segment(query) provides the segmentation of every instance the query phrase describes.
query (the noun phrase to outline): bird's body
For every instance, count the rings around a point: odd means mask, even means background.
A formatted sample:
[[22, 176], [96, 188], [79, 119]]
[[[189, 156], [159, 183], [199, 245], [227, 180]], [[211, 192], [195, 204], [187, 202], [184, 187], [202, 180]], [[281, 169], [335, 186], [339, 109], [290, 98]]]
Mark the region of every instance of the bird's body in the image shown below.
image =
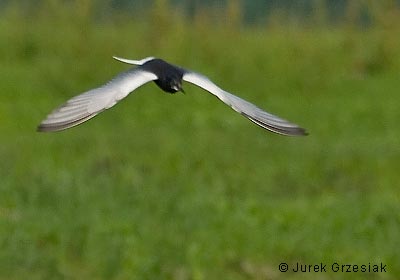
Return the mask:
[[137, 88], [146, 83], [153, 81], [164, 91], [168, 93], [175, 93], [179, 91], [183, 92], [182, 83], [184, 81], [194, 84], [200, 87], [214, 95], [233, 109], [241, 114], [256, 124], [263, 128], [279, 134], [292, 136], [307, 135], [306, 131], [298, 126], [264, 111], [251, 103], [225, 91], [220, 88], [206, 77], [198, 73], [184, 69], [178, 66], [173, 65], [161, 59], [150, 57], [140, 60], [131, 60], [115, 57], [114, 58], [122, 62], [140, 66], [122, 73], [103, 86], [86, 92], [71, 99], [48, 115], [46, 119], [39, 125], [38, 131], [57, 131], [66, 129], [82, 123], [90, 119], [106, 109], [110, 108]]

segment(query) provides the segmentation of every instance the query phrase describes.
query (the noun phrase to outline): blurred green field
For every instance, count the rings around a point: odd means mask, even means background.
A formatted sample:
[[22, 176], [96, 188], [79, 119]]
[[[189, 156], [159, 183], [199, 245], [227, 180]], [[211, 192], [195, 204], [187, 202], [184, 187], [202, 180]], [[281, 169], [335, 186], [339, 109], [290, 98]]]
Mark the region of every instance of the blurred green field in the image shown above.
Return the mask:
[[[348, 25], [334, 26], [301, 26], [278, 24], [245, 27], [232, 25], [228, 14], [219, 22], [209, 21], [204, 11], [188, 23], [185, 17], [168, 18], [160, 5], [147, 14], [148, 19], [117, 15], [111, 20], [93, 20], [90, 7], [75, 8], [66, 4], [62, 8], [49, 6], [28, 15], [13, 7], [2, 11], [0, 25], [0, 279], [344, 279], [396, 279], [400, 272], [400, 144], [400, 93], [400, 29], [400, 23], [394, 11], [380, 17], [377, 24], [364, 29]], [[302, 138], [290, 138], [267, 133], [200, 89], [189, 85], [184, 87], [187, 94], [167, 95], [152, 84], [146, 85], [111, 109], [85, 124], [64, 132], [50, 134], [36, 133], [35, 128], [48, 112], [74, 95], [103, 83], [128, 66], [112, 60], [113, 55], [136, 59], [148, 56], [157, 56], [205, 74], [224, 88], [276, 114], [300, 124], [309, 130], [310, 135]], [[387, 273], [280, 273], [277, 267], [280, 262], [311, 264], [321, 263], [364, 264], [383, 263], [387, 265]]]

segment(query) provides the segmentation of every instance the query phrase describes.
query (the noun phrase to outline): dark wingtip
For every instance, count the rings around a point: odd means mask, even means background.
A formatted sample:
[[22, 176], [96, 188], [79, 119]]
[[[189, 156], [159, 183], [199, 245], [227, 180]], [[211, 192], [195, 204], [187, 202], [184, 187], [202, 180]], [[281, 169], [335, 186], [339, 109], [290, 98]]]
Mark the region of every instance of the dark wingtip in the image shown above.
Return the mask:
[[55, 129], [51, 126], [49, 126], [41, 124], [38, 127], [37, 125], [36, 132], [47, 132], [58, 131], [58, 129]]
[[298, 130], [299, 133], [298, 136], [308, 136], [309, 134], [309, 133], [306, 129], [299, 127]]
[[49, 123], [42, 123], [37, 127], [37, 131], [40, 132], [56, 132], [65, 130], [82, 124], [97, 115], [97, 113], [91, 113], [93, 114], [88, 114], [74, 120], [70, 121], [61, 122]]
[[288, 127], [284, 126], [273, 125], [264, 121], [262, 121], [251, 116], [243, 112], [241, 114], [250, 120], [257, 125], [271, 132], [285, 136], [306, 136], [309, 134], [308, 133], [305, 129], [298, 126], [292, 126]]
[[300, 127], [298, 127], [289, 129], [283, 128], [279, 128], [269, 129], [273, 132], [286, 136], [296, 136], [294, 137], [301, 136], [307, 136], [310, 134], [305, 129]]

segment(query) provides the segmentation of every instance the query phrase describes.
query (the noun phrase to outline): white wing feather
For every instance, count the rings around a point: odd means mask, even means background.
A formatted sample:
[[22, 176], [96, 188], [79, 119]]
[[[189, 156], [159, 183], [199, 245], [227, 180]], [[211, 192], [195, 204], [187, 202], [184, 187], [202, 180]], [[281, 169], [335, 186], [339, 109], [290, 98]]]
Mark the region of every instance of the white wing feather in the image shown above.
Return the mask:
[[92, 118], [101, 112], [113, 106], [119, 101], [128, 95], [132, 91], [146, 83], [157, 79], [157, 75], [137, 68], [121, 73], [105, 85], [95, 89], [90, 90], [80, 95], [74, 97], [48, 115], [46, 119], [38, 126], [38, 131], [57, 131], [66, 129], [82, 123]]
[[290, 136], [301, 135], [307, 135], [306, 131], [298, 126], [283, 119], [266, 112], [253, 104], [234, 95], [223, 90], [206, 77], [198, 73], [188, 71], [183, 76], [183, 80], [196, 85], [213, 94], [214, 95], [237, 112], [243, 115], [256, 124], [266, 129], [276, 133]]

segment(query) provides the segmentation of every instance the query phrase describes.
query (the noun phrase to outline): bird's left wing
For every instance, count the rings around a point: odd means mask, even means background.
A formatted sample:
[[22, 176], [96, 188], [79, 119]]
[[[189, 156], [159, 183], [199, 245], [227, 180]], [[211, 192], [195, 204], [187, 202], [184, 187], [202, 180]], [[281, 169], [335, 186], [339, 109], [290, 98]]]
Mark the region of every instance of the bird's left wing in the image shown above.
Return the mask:
[[276, 133], [289, 136], [295, 136], [306, 135], [307, 133], [304, 129], [295, 124], [289, 122], [283, 119], [266, 112], [253, 104], [234, 95], [220, 88], [206, 77], [196, 72], [186, 71], [183, 76], [183, 80], [189, 82], [198, 86], [211, 93], [233, 109], [241, 114], [256, 124], [263, 128]]
[[156, 75], [150, 72], [142, 70], [139, 66], [139, 68], [129, 70], [120, 74], [106, 84], [98, 88], [90, 90], [80, 95], [73, 97], [63, 105], [50, 113], [44, 121], [38, 126], [37, 130], [42, 132], [57, 131], [66, 129], [80, 124], [92, 118], [101, 112], [113, 106], [119, 101], [128, 95], [132, 91], [146, 83], [157, 79]]
[[151, 60], [156, 59], [153, 57], [147, 57], [141, 60], [133, 60], [119, 57], [115, 56], [113, 56], [114, 59], [121, 62], [133, 65], [142, 65]]

